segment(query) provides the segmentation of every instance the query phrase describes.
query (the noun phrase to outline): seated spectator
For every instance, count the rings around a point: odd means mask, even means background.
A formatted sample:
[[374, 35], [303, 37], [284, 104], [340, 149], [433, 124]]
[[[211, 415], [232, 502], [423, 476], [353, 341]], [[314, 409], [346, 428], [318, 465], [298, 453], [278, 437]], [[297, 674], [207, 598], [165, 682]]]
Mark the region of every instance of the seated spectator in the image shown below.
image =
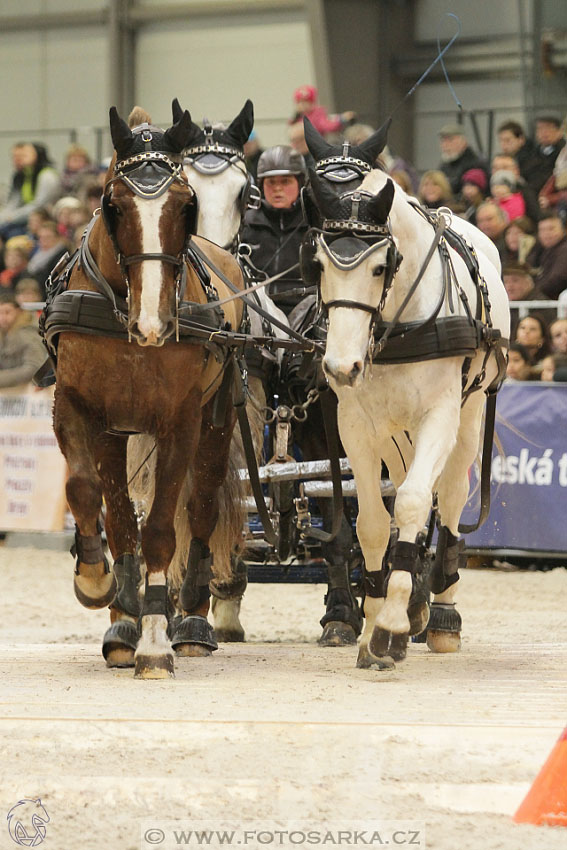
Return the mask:
[[14, 293], [17, 303], [21, 308], [24, 304], [33, 303], [39, 303], [43, 301], [43, 294], [40, 286], [35, 278], [28, 277], [20, 279], [15, 287]]
[[553, 213], [549, 213], [542, 216], [538, 223], [537, 240], [526, 260], [532, 267], [537, 269], [536, 285], [554, 301], [567, 287], [567, 235], [562, 221], [558, 215]]
[[61, 257], [67, 252], [69, 247], [68, 243], [58, 232], [56, 222], [47, 222], [40, 227], [38, 232], [39, 246], [38, 250], [29, 261], [27, 267], [27, 275], [35, 278], [40, 286], [42, 293], [42, 298], [45, 291], [45, 283], [50, 273]]
[[[540, 376], [540, 381], [555, 381], [555, 374], [558, 369], [567, 370], [567, 354], [550, 354], [542, 360], [542, 368]], [[563, 378], [558, 378], [558, 380], [566, 380]]]
[[63, 170], [61, 176], [61, 184], [62, 192], [66, 195], [70, 195], [79, 196], [89, 179], [97, 176], [98, 169], [92, 162], [88, 152], [85, 148], [77, 144], [72, 144], [65, 153]]
[[77, 198], [70, 196], [66, 196], [58, 200], [54, 206], [53, 212], [57, 225], [57, 231], [64, 239], [71, 240], [77, 226], [86, 224], [90, 218], [90, 213], [86, 206]]
[[535, 123], [535, 135], [537, 146], [536, 150], [540, 161], [540, 182], [536, 190], [538, 195], [544, 185], [551, 176], [559, 153], [565, 146], [565, 140], [560, 116], [551, 113], [538, 116]]
[[541, 371], [541, 361], [551, 353], [551, 343], [547, 324], [540, 314], [535, 313], [521, 319], [518, 324], [514, 341], [522, 344], [527, 350], [535, 373], [539, 374]]
[[329, 115], [325, 107], [317, 105], [318, 91], [314, 86], [304, 85], [296, 89], [293, 96], [296, 112], [289, 121], [290, 125], [301, 122], [304, 116], [308, 118], [321, 135], [338, 132], [355, 119], [355, 114], [352, 110], [335, 115]]
[[0, 388], [12, 387], [27, 384], [46, 359], [46, 352], [38, 333], [33, 314], [24, 312], [19, 306], [13, 294], [4, 292], [0, 294]]
[[412, 196], [414, 191], [411, 178], [408, 172], [402, 169], [395, 169], [389, 172], [392, 178], [404, 191], [408, 195]]
[[433, 209], [437, 209], [444, 206], [449, 206], [451, 209], [454, 202], [454, 198], [449, 181], [445, 174], [439, 170], [429, 170], [424, 173], [420, 181], [418, 191], [418, 198], [421, 203], [428, 208]]
[[27, 275], [27, 266], [33, 251], [34, 246], [32, 240], [25, 235], [11, 237], [6, 243], [4, 253], [4, 262], [5, 268], [0, 274], [0, 289], [7, 291], [13, 292], [15, 285], [19, 280]]
[[530, 356], [525, 346], [517, 342], [513, 342], [510, 346], [508, 353], [508, 360], [506, 374], [506, 381], [522, 381], [531, 380], [533, 376]]
[[45, 208], [39, 208], [30, 213], [28, 221], [28, 227], [26, 235], [30, 236], [34, 244], [34, 254], [38, 247], [38, 230], [45, 222], [54, 220], [50, 212]]
[[244, 144], [243, 148], [245, 157], [245, 164], [247, 169], [254, 179], [255, 182], [257, 178], [257, 166], [259, 158], [263, 152], [264, 149], [260, 146], [256, 131], [252, 130], [248, 139]]
[[[519, 172], [521, 176], [531, 188], [536, 196], [541, 187], [541, 163], [535, 144], [531, 139], [526, 137], [524, 129], [517, 121], [509, 120], [500, 125], [497, 130], [500, 148], [503, 153], [514, 158], [519, 168]], [[499, 164], [498, 168], [507, 167]]]
[[485, 172], [481, 169], [470, 169], [463, 174], [462, 181], [462, 195], [465, 206], [464, 210], [460, 215], [465, 219], [476, 225], [476, 212], [481, 203], [486, 199], [486, 192], [488, 184]]
[[60, 193], [60, 179], [49, 158], [45, 147], [39, 144], [19, 143], [12, 148], [14, 172], [7, 202], [0, 211], [0, 234], [6, 239], [14, 235], [26, 233], [30, 213], [40, 207], [48, 207], [56, 201]]
[[567, 145], [559, 153], [555, 163], [553, 173], [541, 190], [538, 198], [541, 209], [554, 211], [559, 214], [565, 224], [567, 224]]
[[[519, 301], [529, 301], [550, 300], [534, 286], [533, 271], [524, 263], [508, 263], [503, 266], [502, 277], [510, 302]], [[511, 309], [511, 337], [514, 338], [519, 319], [518, 309]], [[556, 312], [552, 309], [547, 311], [540, 308], [537, 313], [547, 322], [552, 321]]]
[[518, 190], [515, 178], [512, 172], [504, 171], [497, 171], [492, 174], [490, 182], [490, 187], [492, 198], [507, 214], [509, 221], [521, 216], [525, 216], [526, 208], [522, 194]]
[[96, 210], [101, 208], [102, 196], [102, 191], [101, 187], [98, 183], [89, 186], [85, 194], [85, 205], [89, 213], [90, 218]]
[[448, 177], [454, 197], [459, 199], [461, 194], [463, 173], [471, 169], [481, 169], [488, 179], [488, 171], [485, 163], [469, 145], [463, 127], [458, 124], [446, 124], [439, 131], [442, 162], [438, 168]]
[[550, 324], [550, 335], [552, 344], [553, 352], [567, 355], [567, 318], [558, 318]]
[[506, 212], [496, 203], [492, 200], [488, 200], [479, 205], [476, 212], [476, 226], [492, 240], [498, 249], [501, 258], [504, 262], [506, 255], [506, 245], [504, 237], [504, 233], [509, 222]]
[[308, 148], [305, 139], [303, 122], [301, 121], [289, 126], [288, 130], [289, 144], [294, 151], [302, 156], [305, 162], [307, 168], [311, 167], [315, 168], [315, 161]]
[[535, 244], [535, 226], [529, 218], [525, 216], [520, 216], [509, 223], [504, 232], [504, 236], [506, 247], [506, 262], [524, 263], [528, 254]]
[[491, 174], [502, 170], [512, 172], [516, 181], [517, 189], [522, 195], [526, 209], [526, 214], [534, 223], [539, 219], [540, 213], [540, 208], [537, 195], [531, 187], [522, 176], [517, 162], [514, 157], [507, 154], [498, 153], [493, 156], [491, 163]]

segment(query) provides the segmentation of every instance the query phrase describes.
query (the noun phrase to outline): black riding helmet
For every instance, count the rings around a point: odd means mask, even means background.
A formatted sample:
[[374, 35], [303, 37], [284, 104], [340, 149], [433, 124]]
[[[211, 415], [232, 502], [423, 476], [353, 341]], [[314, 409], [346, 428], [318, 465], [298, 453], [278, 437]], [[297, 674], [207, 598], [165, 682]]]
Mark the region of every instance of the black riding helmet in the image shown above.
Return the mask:
[[275, 176], [291, 175], [296, 177], [299, 183], [300, 188], [305, 184], [306, 176], [306, 167], [304, 159], [302, 155], [289, 146], [285, 145], [279, 145], [267, 149], [262, 153], [258, 161], [257, 172], [257, 178], [261, 187], [264, 177]]

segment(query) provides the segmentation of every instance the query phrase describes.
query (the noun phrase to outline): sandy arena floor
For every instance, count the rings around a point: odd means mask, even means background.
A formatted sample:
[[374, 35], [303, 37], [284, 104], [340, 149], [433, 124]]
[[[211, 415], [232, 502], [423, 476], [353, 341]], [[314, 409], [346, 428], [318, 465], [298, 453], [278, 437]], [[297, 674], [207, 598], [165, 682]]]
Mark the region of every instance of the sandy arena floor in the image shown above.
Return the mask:
[[469, 570], [462, 576], [459, 606], [464, 620], [463, 649], [457, 656], [434, 656], [422, 645], [412, 645], [408, 659], [387, 675], [355, 669], [356, 649], [322, 649], [317, 646], [323, 587], [249, 585], [242, 612], [249, 643], [222, 646], [212, 659], [179, 659], [174, 682], [135, 682], [130, 670], [106, 670], [99, 648], [109, 615], [82, 609], [72, 596], [72, 557], [62, 552], [2, 547], [0, 557], [4, 602], [0, 626], [1, 706], [0, 850], [17, 847], [7, 832], [6, 814], [20, 799], [40, 797], [50, 818], [43, 847], [47, 850], [130, 850], [198, 845], [164, 830], [162, 821], [177, 821], [180, 828], [264, 830], [264, 839], [238, 839], [246, 847], [292, 846], [264, 842], [267, 831], [282, 830], [369, 830], [376, 821], [396, 822], [398, 846], [455, 850], [565, 850], [567, 829], [514, 825], [510, 819], [567, 722], [567, 570], [560, 568], [546, 573]]

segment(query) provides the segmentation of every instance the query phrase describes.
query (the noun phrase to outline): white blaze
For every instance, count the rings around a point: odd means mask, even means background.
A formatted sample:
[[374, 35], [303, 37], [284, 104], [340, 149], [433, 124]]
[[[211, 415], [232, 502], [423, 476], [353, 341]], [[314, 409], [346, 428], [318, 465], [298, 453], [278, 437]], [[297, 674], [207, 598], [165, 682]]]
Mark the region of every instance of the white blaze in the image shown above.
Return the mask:
[[[140, 311], [138, 321], [138, 326], [142, 334], [147, 337], [153, 334], [159, 337], [163, 329], [163, 324], [159, 317], [159, 306], [163, 277], [163, 267], [161, 262], [157, 260], [150, 260], [141, 262], [141, 280]], [[134, 202], [140, 218], [142, 238], [141, 253], [162, 253], [159, 224], [163, 207], [168, 197], [167, 193], [160, 197], [152, 200], [135, 197]]]

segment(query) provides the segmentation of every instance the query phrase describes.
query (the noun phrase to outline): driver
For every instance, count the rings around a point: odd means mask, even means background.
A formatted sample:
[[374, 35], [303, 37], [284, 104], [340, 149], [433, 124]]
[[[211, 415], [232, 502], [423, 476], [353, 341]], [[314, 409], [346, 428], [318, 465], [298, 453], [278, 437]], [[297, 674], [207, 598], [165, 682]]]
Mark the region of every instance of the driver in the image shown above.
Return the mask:
[[287, 315], [304, 296], [305, 288], [297, 265], [300, 245], [308, 228], [303, 213], [300, 197], [300, 191], [306, 180], [306, 168], [303, 156], [285, 144], [266, 149], [259, 158], [257, 176], [262, 195], [261, 208], [246, 211], [241, 242], [250, 245], [250, 259], [255, 268], [269, 277], [289, 269], [283, 277], [269, 285], [267, 294]]

